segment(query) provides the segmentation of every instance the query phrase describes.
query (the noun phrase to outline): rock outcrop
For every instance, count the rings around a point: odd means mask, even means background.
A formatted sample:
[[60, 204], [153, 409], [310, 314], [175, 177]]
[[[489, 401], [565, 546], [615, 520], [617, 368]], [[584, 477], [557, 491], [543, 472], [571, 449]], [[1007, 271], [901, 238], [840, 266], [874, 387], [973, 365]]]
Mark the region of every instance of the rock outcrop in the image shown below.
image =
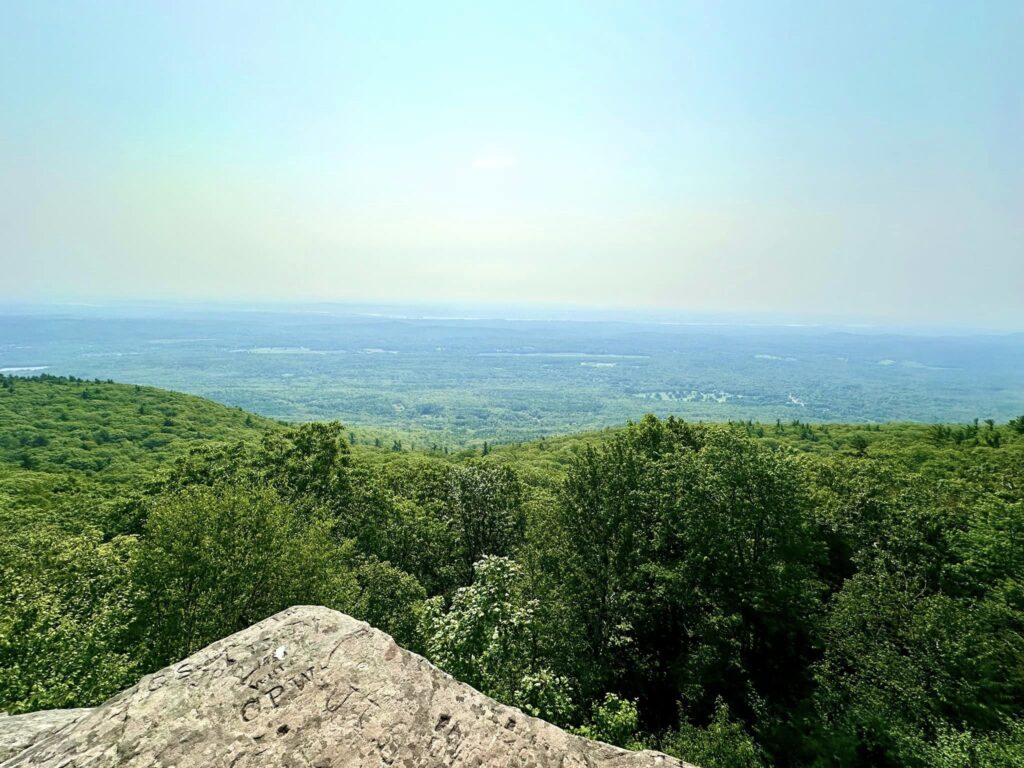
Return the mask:
[[[438, 768], [445, 766], [636, 768], [679, 768], [688, 765], [656, 752], [630, 752], [568, 734], [557, 727], [500, 704], [442, 672], [421, 657], [398, 647], [389, 636], [338, 612], [319, 607], [294, 607], [214, 644], [148, 677], [95, 709], [59, 717], [51, 712], [49, 726], [37, 722], [36, 737], [21, 740], [28, 748], [3, 763], [1, 767], [44, 766], [85, 768], [105, 766], [160, 766], [164, 768], [285, 766], [330, 768], [394, 766], [398, 768]], [[6, 720], [42, 717], [41, 713]], [[52, 735], [37, 738], [48, 727]]]
[[0, 712], [0, 763], [24, 751], [34, 744], [48, 737], [79, 720], [92, 710], [89, 709], [67, 709], [63, 710], [44, 710], [21, 715], [9, 716]]

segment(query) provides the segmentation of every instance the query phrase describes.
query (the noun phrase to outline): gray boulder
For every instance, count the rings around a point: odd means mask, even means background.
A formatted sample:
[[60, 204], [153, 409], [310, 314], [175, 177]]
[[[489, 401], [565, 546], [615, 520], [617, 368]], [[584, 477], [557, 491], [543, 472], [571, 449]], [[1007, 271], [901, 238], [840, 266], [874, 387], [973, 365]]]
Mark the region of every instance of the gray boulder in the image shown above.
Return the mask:
[[91, 710], [87, 709], [67, 709], [65, 710], [46, 710], [12, 716], [0, 712], [0, 763], [24, 751], [37, 742], [50, 736], [80, 719]]
[[444, 673], [419, 656], [397, 646], [389, 636], [343, 614], [321, 607], [294, 607], [213, 644], [181, 662], [154, 673], [97, 708], [53, 721], [49, 736], [27, 740], [28, 747], [1, 765], [90, 768], [102, 766], [160, 766], [166, 768], [297, 766], [316, 768], [370, 767], [437, 768], [445, 766], [636, 768], [681, 768], [688, 765], [657, 752], [631, 752], [568, 734], [555, 726], [498, 703]]

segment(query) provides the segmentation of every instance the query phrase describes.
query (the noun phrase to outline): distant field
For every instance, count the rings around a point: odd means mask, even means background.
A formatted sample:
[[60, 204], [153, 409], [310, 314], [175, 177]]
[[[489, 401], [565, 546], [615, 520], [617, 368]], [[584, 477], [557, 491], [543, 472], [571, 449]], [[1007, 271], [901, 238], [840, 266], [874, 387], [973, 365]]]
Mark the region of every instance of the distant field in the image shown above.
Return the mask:
[[1024, 413], [1024, 335], [934, 337], [823, 328], [759, 327], [612, 322], [439, 319], [413, 319], [339, 313], [290, 311], [152, 312], [137, 315], [103, 310], [0, 315], [0, 372], [17, 375], [56, 374], [157, 386], [195, 394], [270, 417], [292, 421], [341, 419], [365, 441], [375, 435], [411, 435], [424, 446], [516, 441], [619, 424], [648, 412], [697, 420], [755, 419], [760, 421], [871, 422], [891, 421], [960, 422], [989, 417], [1001, 422]]

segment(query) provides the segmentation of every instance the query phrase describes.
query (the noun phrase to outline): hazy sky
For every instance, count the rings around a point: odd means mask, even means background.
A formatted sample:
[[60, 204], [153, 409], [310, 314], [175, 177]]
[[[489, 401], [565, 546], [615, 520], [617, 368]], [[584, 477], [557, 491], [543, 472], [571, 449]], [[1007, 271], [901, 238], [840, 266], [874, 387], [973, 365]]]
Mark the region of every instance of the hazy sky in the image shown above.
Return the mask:
[[29, 300], [105, 298], [237, 298], [496, 301], [863, 316], [905, 321], [1024, 327], [1024, 2], [965, 2], [540, 2], [141, 2], [7, 1], [0, 15], [0, 298]]

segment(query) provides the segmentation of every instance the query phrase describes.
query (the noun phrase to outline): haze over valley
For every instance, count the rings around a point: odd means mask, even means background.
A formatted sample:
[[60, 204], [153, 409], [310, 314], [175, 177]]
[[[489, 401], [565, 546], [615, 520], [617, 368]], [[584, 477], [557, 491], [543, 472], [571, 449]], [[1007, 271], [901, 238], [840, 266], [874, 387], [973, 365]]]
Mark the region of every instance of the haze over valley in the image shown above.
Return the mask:
[[323, 306], [207, 308], [165, 304], [152, 306], [42, 307], [29, 314], [4, 313], [0, 329], [0, 372], [25, 375], [44, 373], [149, 385], [196, 394], [271, 417], [294, 422], [339, 419], [349, 426], [410, 433], [425, 444], [458, 445], [528, 439], [620, 424], [648, 412], [697, 420], [877, 422], [890, 421], [963, 422], [982, 417], [1005, 421], [1024, 411], [1024, 334], [941, 334], [865, 327], [699, 320], [677, 321], [580, 317], [523, 312], [508, 319], [466, 316], [466, 308]]

